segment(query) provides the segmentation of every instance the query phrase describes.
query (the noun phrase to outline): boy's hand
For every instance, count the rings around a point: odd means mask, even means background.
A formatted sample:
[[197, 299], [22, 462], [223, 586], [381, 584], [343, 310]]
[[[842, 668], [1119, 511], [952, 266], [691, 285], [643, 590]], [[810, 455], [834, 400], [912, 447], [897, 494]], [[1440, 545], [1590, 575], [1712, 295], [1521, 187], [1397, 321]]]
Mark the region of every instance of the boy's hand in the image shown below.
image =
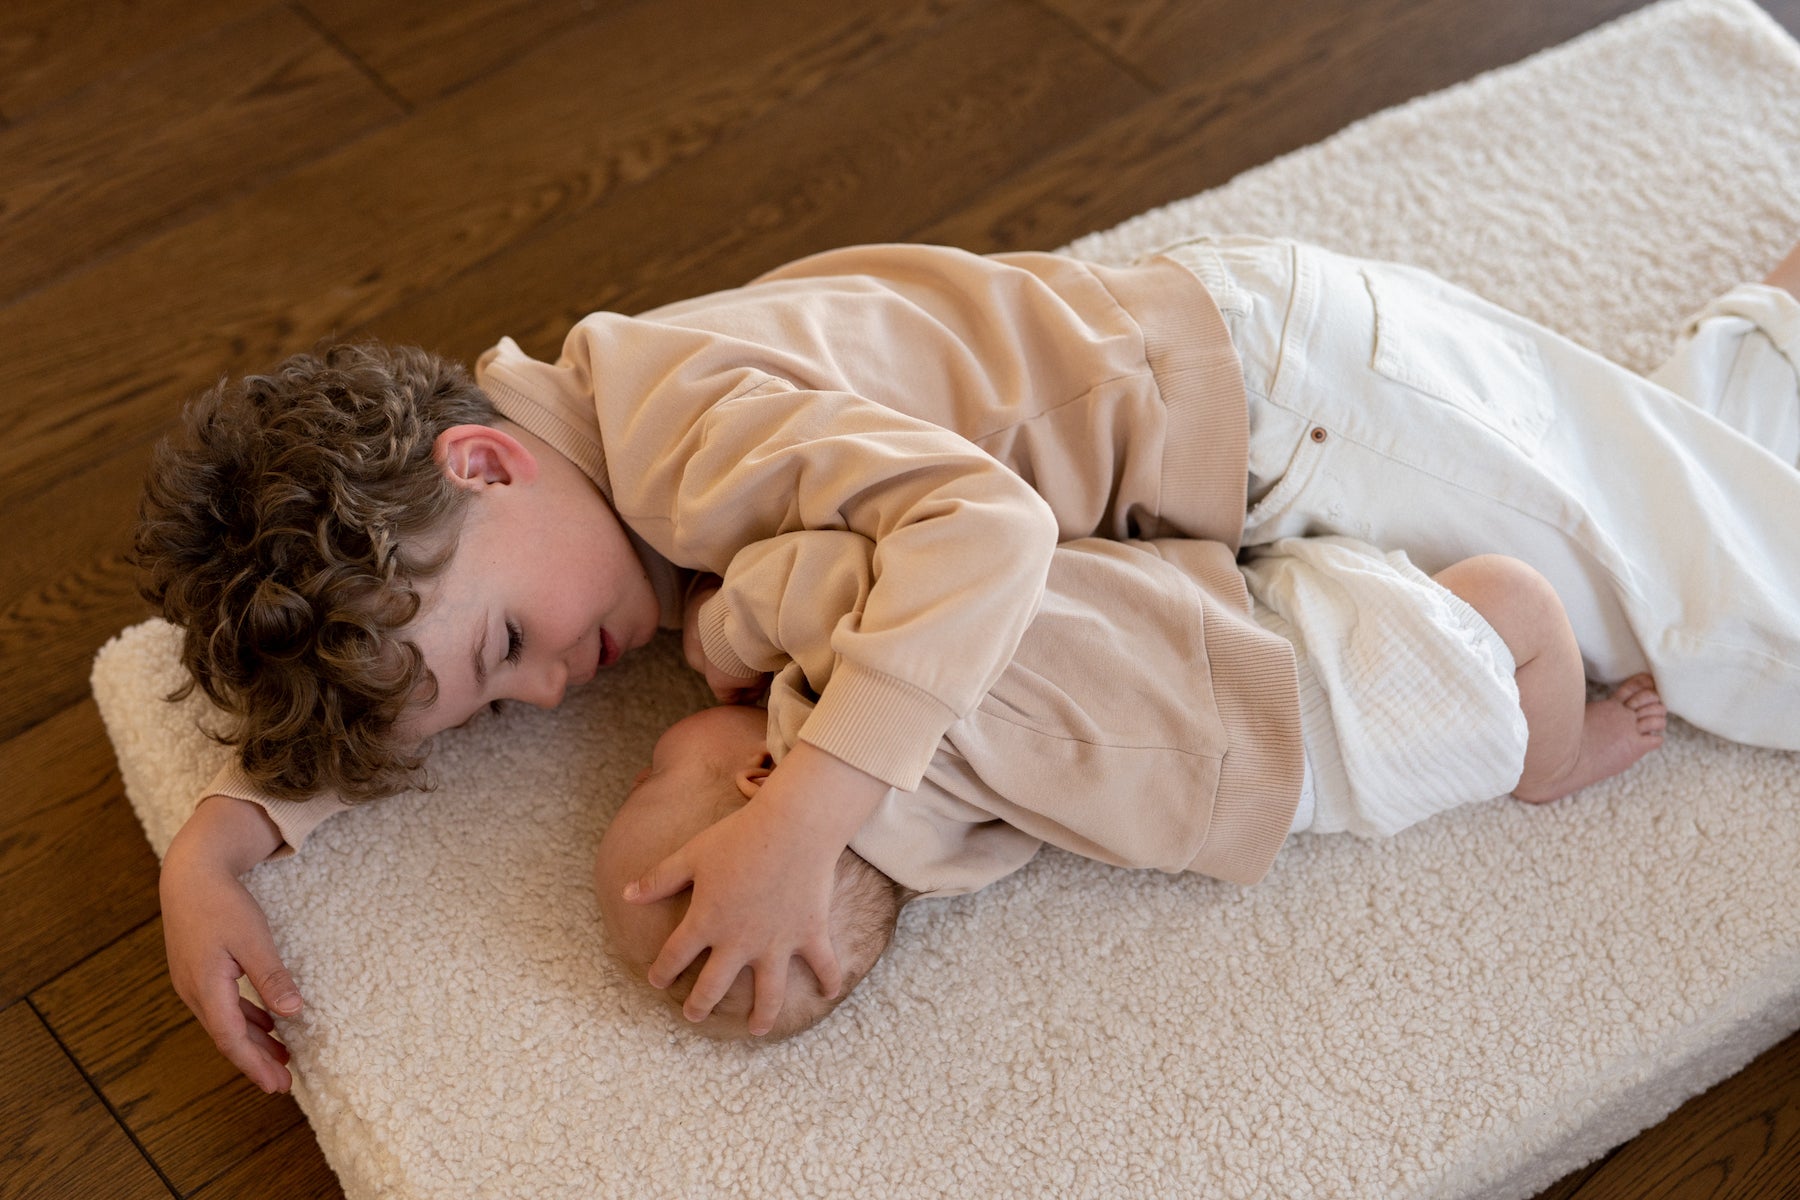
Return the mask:
[[837, 859], [888, 789], [885, 783], [802, 741], [768, 777], [755, 800], [701, 832], [624, 891], [628, 902], [647, 903], [667, 898], [692, 885], [690, 907], [647, 973], [652, 987], [666, 987], [703, 951], [710, 955], [685, 1004], [684, 1013], [692, 1022], [705, 1019], [745, 966], [754, 972], [754, 1000], [747, 1026], [754, 1035], [770, 1031], [784, 1003], [789, 962], [797, 954], [812, 969], [828, 999], [839, 992], [843, 978], [830, 937], [830, 909]]
[[269, 1008], [286, 1017], [300, 1012], [301, 996], [280, 958], [263, 912], [237, 876], [278, 848], [281, 839], [258, 806], [228, 797], [207, 797], [170, 845], [159, 880], [171, 983], [226, 1057], [265, 1092], [286, 1092], [291, 1085], [287, 1048], [274, 1038], [272, 1017], [239, 994], [238, 975], [246, 975]]
[[769, 678], [765, 673], [740, 676], [723, 671], [706, 657], [699, 633], [699, 613], [704, 603], [720, 590], [717, 578], [707, 577], [711, 582], [699, 582], [690, 593], [684, 609], [683, 632], [683, 656], [690, 668], [703, 674], [716, 700], [728, 704], [755, 704], [767, 690]]

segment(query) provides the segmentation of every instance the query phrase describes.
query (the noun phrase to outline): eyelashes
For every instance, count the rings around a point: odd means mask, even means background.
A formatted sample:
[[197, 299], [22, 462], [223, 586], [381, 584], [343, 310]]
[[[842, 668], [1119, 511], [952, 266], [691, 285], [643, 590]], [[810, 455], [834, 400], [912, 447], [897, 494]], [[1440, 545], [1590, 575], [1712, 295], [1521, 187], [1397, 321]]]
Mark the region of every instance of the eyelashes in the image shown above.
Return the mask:
[[516, 666], [520, 660], [524, 646], [522, 630], [518, 624], [509, 620], [506, 624], [508, 639], [505, 661], [509, 664]]

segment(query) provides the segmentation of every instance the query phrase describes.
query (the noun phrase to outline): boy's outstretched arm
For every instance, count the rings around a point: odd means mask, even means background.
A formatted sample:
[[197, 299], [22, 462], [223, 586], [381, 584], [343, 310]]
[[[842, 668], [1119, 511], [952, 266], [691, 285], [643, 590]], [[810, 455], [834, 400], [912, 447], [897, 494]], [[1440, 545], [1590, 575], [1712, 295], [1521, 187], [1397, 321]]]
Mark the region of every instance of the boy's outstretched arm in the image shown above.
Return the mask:
[[204, 799], [170, 844], [161, 866], [160, 893], [170, 976], [176, 991], [204, 1026], [220, 1051], [264, 1092], [286, 1092], [291, 1085], [286, 1047], [272, 1037], [272, 1018], [238, 993], [237, 978], [246, 974], [269, 1009], [288, 1017], [301, 1009], [301, 996], [278, 954], [264, 913], [238, 877], [282, 845], [282, 836], [260, 806], [228, 796], [214, 794]]
[[754, 1000], [747, 1027], [758, 1036], [771, 1030], [784, 1002], [789, 960], [798, 954], [814, 972], [826, 997], [836, 996], [843, 978], [829, 935], [830, 903], [837, 859], [880, 802], [889, 785], [810, 744], [801, 741], [766, 779], [754, 800], [703, 831], [624, 890], [627, 901], [646, 903], [673, 896], [692, 884], [690, 907], [647, 973], [652, 986], [665, 987], [704, 951], [710, 955], [685, 1005], [684, 1014], [693, 1021], [705, 1020], [743, 968], [754, 971]]

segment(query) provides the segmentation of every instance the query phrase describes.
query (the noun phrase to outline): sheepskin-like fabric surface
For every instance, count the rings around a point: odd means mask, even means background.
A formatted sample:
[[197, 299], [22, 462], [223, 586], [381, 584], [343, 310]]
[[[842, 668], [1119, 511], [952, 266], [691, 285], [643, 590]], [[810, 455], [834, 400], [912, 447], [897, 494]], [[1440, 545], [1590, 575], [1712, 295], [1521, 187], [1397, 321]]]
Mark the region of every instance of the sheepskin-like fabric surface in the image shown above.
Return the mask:
[[[948, 1196], [1525, 1197], [1603, 1153], [1800, 1025], [1800, 776], [1794, 756], [1738, 747], [1678, 725], [1662, 751], [1619, 778], [1544, 810], [1501, 800], [1441, 816], [1386, 843], [1299, 836], [1257, 888], [1108, 868], [1054, 852], [981, 894], [911, 907], [889, 956], [832, 1019], [808, 1036], [769, 1048], [700, 1041], [602, 955], [589, 870], [597, 838], [660, 729], [705, 701], [665, 640], [548, 714], [522, 710], [442, 738], [435, 794], [400, 797], [334, 819], [297, 857], [261, 866], [250, 876], [310, 1006], [282, 1031], [294, 1051], [298, 1097], [350, 1198], [399, 1198]], [[1759, 277], [1800, 231], [1800, 49], [1745, 0], [1671, 0], [1534, 59], [1385, 113], [1216, 189], [1080, 241], [1075, 252], [1115, 260], [1196, 231], [1277, 233], [1429, 267], [1642, 370], [1656, 364], [1685, 314], [1737, 279]], [[202, 709], [158, 700], [178, 679], [170, 629], [154, 621], [128, 630], [101, 651], [92, 681], [134, 805], [160, 853], [220, 761], [196, 728]]]

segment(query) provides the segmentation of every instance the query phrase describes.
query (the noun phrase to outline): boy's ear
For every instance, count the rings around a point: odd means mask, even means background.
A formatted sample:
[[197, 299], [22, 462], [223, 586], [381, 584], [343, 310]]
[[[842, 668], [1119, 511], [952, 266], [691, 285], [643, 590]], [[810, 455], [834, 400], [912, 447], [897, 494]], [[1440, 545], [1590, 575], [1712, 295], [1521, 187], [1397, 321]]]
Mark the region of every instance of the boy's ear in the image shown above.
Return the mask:
[[535, 477], [537, 464], [532, 452], [515, 437], [498, 428], [477, 424], [465, 424], [451, 427], [438, 435], [433, 446], [433, 458], [455, 484], [473, 490], [489, 485], [526, 483]]
[[739, 792], [746, 801], [754, 799], [758, 795], [760, 788], [774, 768], [773, 759], [766, 753], [756, 765], [744, 767], [737, 772], [735, 780]]

